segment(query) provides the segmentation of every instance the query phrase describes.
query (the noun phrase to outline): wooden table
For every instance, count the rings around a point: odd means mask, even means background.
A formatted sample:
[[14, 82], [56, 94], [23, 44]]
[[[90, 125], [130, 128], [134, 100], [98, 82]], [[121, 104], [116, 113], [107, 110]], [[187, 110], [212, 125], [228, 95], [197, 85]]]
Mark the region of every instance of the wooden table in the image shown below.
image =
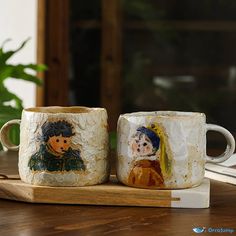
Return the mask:
[[[234, 234], [224, 233], [223, 235], [234, 235], [236, 234], [236, 186], [213, 181], [211, 181], [211, 207], [208, 209], [183, 209], [136, 207], [127, 207], [64, 205], [36, 204], [17, 202], [0, 199], [0, 236], [12, 236], [63, 235], [92, 235], [99, 236], [101, 235], [124, 236], [165, 235], [185, 236], [192, 235], [197, 235], [191, 230], [195, 227], [206, 227], [207, 232], [211, 228], [230, 228], [235, 230]], [[17, 159], [16, 154], [9, 152], [7, 153], [0, 153], [0, 173], [11, 174], [17, 174], [16, 165], [17, 167]], [[222, 235], [219, 233], [204, 233], [206, 235]]]

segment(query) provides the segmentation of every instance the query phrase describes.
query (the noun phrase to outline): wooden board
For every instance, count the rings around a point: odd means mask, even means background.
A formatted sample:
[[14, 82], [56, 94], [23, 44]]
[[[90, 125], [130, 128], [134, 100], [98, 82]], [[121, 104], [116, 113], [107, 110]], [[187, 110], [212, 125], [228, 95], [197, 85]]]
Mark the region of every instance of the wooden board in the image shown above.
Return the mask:
[[210, 181], [208, 179], [204, 179], [203, 183], [197, 187], [189, 189], [175, 190], [156, 190], [133, 188], [122, 185], [116, 180], [115, 176], [111, 176], [110, 182], [101, 185], [81, 187], [57, 187], [35, 186], [27, 184], [19, 180], [0, 179], [0, 198], [19, 201], [35, 203], [73, 204], [102, 205], [133, 206], [165, 207], [188, 208], [209, 208]]

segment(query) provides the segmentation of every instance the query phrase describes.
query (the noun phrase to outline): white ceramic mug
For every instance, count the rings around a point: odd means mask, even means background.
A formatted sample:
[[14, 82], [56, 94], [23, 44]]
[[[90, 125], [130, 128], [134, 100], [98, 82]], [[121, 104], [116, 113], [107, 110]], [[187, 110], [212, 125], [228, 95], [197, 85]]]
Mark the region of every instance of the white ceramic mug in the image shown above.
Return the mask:
[[[107, 118], [107, 111], [103, 108], [71, 107], [37, 107], [23, 110], [21, 120], [13, 120], [6, 123], [2, 128], [0, 132], [0, 139], [2, 143], [7, 149], [14, 150], [19, 150], [19, 173], [21, 178], [24, 182], [36, 185], [59, 186], [76, 186], [93, 185], [102, 183], [108, 180], [109, 176], [108, 143]], [[20, 124], [20, 146], [15, 146], [9, 142], [7, 133], [13, 124]]]
[[[231, 133], [221, 126], [210, 124], [206, 124], [206, 119], [205, 114], [193, 112], [158, 111], [156, 112], [140, 112], [121, 115], [118, 122], [118, 136], [117, 159], [117, 175], [119, 180], [126, 185], [144, 188], [169, 189], [187, 188], [196, 186], [200, 184], [204, 178], [205, 162], [221, 162], [227, 159], [233, 154], [235, 147], [235, 142]], [[215, 157], [206, 156], [206, 133], [210, 130], [220, 132], [226, 139], [227, 143], [227, 147], [225, 151], [221, 156]]]

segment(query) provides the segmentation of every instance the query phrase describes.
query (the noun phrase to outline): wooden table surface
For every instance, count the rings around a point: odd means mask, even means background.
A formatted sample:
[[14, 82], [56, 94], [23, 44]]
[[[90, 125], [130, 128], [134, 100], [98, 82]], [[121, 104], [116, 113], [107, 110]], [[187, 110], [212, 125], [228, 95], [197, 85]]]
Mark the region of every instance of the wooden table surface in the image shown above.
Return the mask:
[[[209, 230], [216, 228], [220, 230], [222, 228], [226, 228], [235, 229], [234, 233], [223, 233], [223, 235], [236, 235], [236, 186], [213, 181], [211, 181], [211, 205], [209, 209], [185, 209], [163, 208], [105, 206], [62, 205], [36, 204], [17, 202], [0, 199], [0, 236], [13, 236], [71, 235], [90, 235], [99, 236], [101, 235], [124, 236], [165, 235], [185, 236], [192, 235], [197, 235], [191, 230], [195, 227], [206, 227], [206, 232], [202, 235], [222, 235], [222, 233], [209, 233]], [[11, 152], [6, 153], [0, 152], [0, 173], [11, 174], [17, 174], [17, 155]]]

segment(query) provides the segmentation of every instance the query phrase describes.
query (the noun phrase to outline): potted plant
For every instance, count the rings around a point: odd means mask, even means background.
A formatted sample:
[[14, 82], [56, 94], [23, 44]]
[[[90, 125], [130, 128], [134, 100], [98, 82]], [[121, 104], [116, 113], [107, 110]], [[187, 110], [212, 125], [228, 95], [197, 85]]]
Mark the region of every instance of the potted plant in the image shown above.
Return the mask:
[[[11, 78], [23, 80], [32, 82], [38, 85], [42, 85], [42, 81], [35, 75], [29, 72], [29, 70], [33, 72], [38, 72], [46, 70], [48, 68], [42, 64], [18, 64], [14, 65], [7, 62], [12, 56], [23, 48], [30, 39], [25, 40], [16, 50], [4, 50], [5, 43], [9, 41], [9, 39], [4, 42], [0, 48], [0, 127], [9, 120], [14, 119], [18, 119], [21, 117], [21, 113], [23, 108], [23, 103], [21, 99], [17, 95], [13, 93], [8, 90], [4, 83], [7, 79]], [[19, 127], [13, 127], [9, 133], [11, 141], [15, 144], [19, 144]], [[0, 150], [2, 150], [2, 147], [0, 143]]]

